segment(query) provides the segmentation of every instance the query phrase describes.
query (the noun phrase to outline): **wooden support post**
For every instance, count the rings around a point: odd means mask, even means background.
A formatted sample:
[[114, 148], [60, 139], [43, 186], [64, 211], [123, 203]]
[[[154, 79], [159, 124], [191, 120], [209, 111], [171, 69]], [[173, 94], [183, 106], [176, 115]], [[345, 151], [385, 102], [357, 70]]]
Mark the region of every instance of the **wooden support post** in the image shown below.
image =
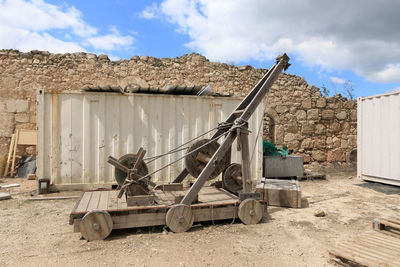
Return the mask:
[[186, 168], [182, 170], [179, 174], [172, 182], [173, 183], [181, 183], [186, 177], [189, 173], [187, 169]]
[[242, 176], [242, 180], [243, 188], [242, 192], [246, 193], [250, 192], [252, 188], [251, 183], [250, 163], [249, 150], [248, 134], [247, 129], [245, 131], [241, 131], [240, 133], [241, 151], [241, 160]]
[[19, 136], [19, 130], [17, 130], [15, 134], [14, 147], [12, 159], [12, 162], [10, 172], [10, 176], [13, 177], [14, 175], [15, 163], [16, 157], [17, 147]]

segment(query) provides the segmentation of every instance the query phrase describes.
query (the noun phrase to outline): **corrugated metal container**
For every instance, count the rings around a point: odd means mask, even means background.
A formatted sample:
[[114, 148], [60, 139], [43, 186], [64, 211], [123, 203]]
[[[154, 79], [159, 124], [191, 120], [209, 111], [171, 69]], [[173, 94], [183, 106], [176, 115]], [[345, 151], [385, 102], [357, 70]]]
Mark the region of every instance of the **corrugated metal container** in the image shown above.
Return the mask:
[[400, 186], [400, 92], [386, 94], [368, 97], [363, 97], [358, 99], [358, 132], [357, 149], [358, 153], [357, 160], [357, 167], [358, 177], [369, 181], [373, 181]]
[[[138, 94], [124, 95], [116, 93], [72, 92], [52, 93], [39, 90], [37, 94], [38, 104], [38, 177], [51, 179], [52, 187], [61, 190], [97, 188], [103, 186], [108, 187], [116, 183], [114, 179], [114, 167], [107, 163], [107, 158], [111, 155], [117, 158], [127, 153], [136, 153], [141, 145], [147, 150], [146, 157], [162, 154], [195, 137], [215, 127], [217, 123], [225, 120], [239, 103], [242, 99], [234, 97], [177, 96], [154, 94]], [[260, 105], [249, 122], [251, 133], [249, 139], [251, 158], [251, 175], [254, 180], [262, 176], [262, 126], [264, 106]], [[171, 182], [184, 167], [183, 160], [152, 176], [152, 181], [159, 182]], [[148, 165], [150, 171], [156, 170], [183, 155], [185, 150], [175, 154], [169, 155]], [[240, 153], [233, 149], [232, 154], [232, 162], [240, 162]], [[203, 138], [210, 138], [213, 132]], [[235, 142], [232, 148], [236, 148]]]
[[299, 177], [304, 175], [304, 159], [302, 156], [294, 155], [290, 155], [285, 157], [281, 156], [265, 156], [263, 161], [264, 169], [264, 173], [263, 177], [271, 178], [282, 177]]

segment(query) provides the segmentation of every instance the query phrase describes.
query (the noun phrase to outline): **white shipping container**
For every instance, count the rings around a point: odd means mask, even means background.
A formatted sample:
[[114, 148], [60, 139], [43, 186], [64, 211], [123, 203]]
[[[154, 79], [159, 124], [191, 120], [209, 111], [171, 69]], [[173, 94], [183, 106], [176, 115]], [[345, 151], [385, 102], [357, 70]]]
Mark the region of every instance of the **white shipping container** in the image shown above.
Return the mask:
[[396, 92], [368, 97], [363, 97], [358, 99], [358, 124], [357, 147], [358, 154], [357, 159], [357, 169], [358, 177], [364, 180], [378, 182], [400, 186], [400, 96], [400, 92]]
[[[63, 190], [86, 189], [102, 187], [109, 187], [117, 182], [114, 179], [114, 167], [106, 162], [109, 155], [117, 158], [128, 153], [136, 153], [141, 145], [147, 152], [145, 157], [162, 154], [213, 128], [226, 119], [242, 100], [236, 97], [220, 97], [149, 94], [138, 94], [124, 95], [116, 93], [90, 92], [46, 92], [39, 89], [37, 94], [38, 104], [38, 177], [51, 179], [52, 189]], [[251, 162], [251, 176], [254, 181], [262, 176], [262, 149], [263, 113], [266, 105], [261, 104], [257, 109], [249, 122], [249, 138]], [[171, 182], [185, 166], [183, 160], [151, 176], [153, 182]], [[162, 158], [148, 165], [150, 172], [160, 168], [184, 155], [185, 150]], [[236, 143], [233, 143], [232, 162], [240, 162], [240, 152], [236, 152]], [[210, 132], [205, 138], [210, 138], [214, 132]]]

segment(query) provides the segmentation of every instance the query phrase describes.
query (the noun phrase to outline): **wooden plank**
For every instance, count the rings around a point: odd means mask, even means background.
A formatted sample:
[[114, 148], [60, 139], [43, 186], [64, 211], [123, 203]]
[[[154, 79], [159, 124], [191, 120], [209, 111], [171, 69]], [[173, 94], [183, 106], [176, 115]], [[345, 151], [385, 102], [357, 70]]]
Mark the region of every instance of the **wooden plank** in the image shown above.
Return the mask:
[[383, 235], [376, 232], [375, 233], [362, 236], [355, 240], [349, 241], [339, 244], [338, 248], [330, 251], [331, 256], [338, 258], [345, 261], [350, 261], [355, 264], [366, 266], [400, 266], [400, 262], [399, 260], [400, 254], [399, 239]]
[[98, 207], [100, 199], [101, 191], [93, 191], [92, 194], [91, 198], [88, 205], [87, 210], [88, 211], [94, 210], [98, 209]]
[[81, 197], [78, 196], [58, 196], [54, 197], [33, 197], [26, 200], [30, 201], [34, 201], [49, 200], [59, 200], [76, 199]]
[[11, 142], [10, 144], [8, 156], [5, 169], [4, 172], [3, 177], [6, 177], [8, 173], [10, 165], [11, 157], [13, 153], [14, 146], [15, 140], [15, 134], [12, 134]]
[[14, 176], [15, 162], [17, 147], [19, 135], [19, 130], [17, 130], [15, 134], [15, 139], [13, 151], [12, 162], [10, 172], [10, 176], [12, 177]]
[[165, 225], [165, 221], [166, 211], [164, 212], [151, 213], [133, 214], [118, 216], [112, 216], [113, 224], [113, 229], [119, 229], [139, 227], [154, 226], [161, 225]]
[[17, 143], [17, 145], [37, 145], [37, 131], [33, 130], [21, 130], [23, 129], [19, 130], [19, 135]]
[[107, 208], [108, 210], [113, 209], [117, 209], [118, 207], [118, 202], [117, 195], [118, 191], [112, 190], [114, 191], [109, 191], [108, 207]]
[[238, 142], [240, 139], [241, 149], [241, 158], [242, 176], [242, 180], [243, 188], [242, 192], [246, 193], [251, 191], [252, 187], [251, 180], [250, 163], [249, 150], [249, 145], [248, 134], [247, 129], [242, 129], [244, 130], [240, 132], [240, 134]]
[[237, 218], [237, 211], [238, 207], [236, 206], [221, 207], [213, 208], [212, 206], [209, 208], [195, 209], [191, 209], [194, 216], [194, 220], [195, 222], [208, 221]]
[[86, 211], [89, 204], [90, 200], [92, 196], [92, 192], [85, 192], [80, 200], [78, 205], [74, 212], [84, 212]]
[[98, 205], [98, 209], [103, 210], [107, 210], [108, 208], [108, 204], [110, 191], [102, 191], [100, 197], [99, 203]]
[[1, 193], [0, 191], [0, 200], [4, 200], [11, 199], [11, 195], [7, 193]]

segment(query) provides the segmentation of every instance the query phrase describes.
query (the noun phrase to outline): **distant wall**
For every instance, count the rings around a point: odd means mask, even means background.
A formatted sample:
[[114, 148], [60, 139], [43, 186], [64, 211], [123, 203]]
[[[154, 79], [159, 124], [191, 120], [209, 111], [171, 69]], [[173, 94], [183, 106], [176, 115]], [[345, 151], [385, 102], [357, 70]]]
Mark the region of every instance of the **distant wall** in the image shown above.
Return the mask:
[[[3, 167], [12, 133], [17, 129], [36, 129], [36, 89], [53, 90], [78, 90], [86, 86], [109, 85], [119, 85], [124, 88], [133, 85], [157, 87], [168, 85], [204, 85], [209, 84], [214, 91], [228, 93], [244, 97], [265, 73], [266, 69], [258, 69], [247, 66], [238, 67], [222, 63], [210, 62], [205, 57], [193, 53], [177, 58], [157, 58], [145, 56], [133, 56], [130, 60], [110, 61], [107, 56], [83, 53], [65, 54], [52, 54], [35, 50], [25, 54], [15, 50], [0, 50], [0, 165]], [[303, 155], [306, 162], [350, 162], [350, 153], [356, 148], [356, 101], [351, 101], [339, 96], [327, 98], [323, 97], [317, 88], [307, 84], [302, 77], [282, 73], [270, 91], [264, 129], [264, 137], [278, 145], [285, 144], [297, 154]]]

